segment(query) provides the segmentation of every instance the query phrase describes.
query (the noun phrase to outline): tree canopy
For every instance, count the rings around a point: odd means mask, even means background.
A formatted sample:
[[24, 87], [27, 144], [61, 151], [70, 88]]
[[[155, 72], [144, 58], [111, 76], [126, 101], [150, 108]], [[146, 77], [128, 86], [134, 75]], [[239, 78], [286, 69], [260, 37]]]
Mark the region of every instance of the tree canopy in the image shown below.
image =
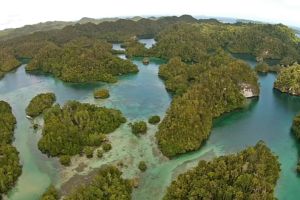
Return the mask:
[[43, 93], [35, 96], [30, 102], [26, 109], [26, 113], [28, 116], [35, 117], [42, 113], [44, 110], [49, 108], [52, 106], [56, 99], [56, 97], [54, 93]]
[[12, 145], [13, 139], [14, 130], [16, 122], [16, 120], [12, 112], [10, 105], [4, 101], [0, 101], [0, 194], [7, 193], [15, 184], [22, 171], [22, 166], [21, 168], [19, 157], [19, 153], [16, 148]]
[[97, 200], [101, 199], [102, 200], [130, 200], [132, 191], [132, 185], [130, 180], [124, 179], [121, 177], [122, 173], [114, 166], [106, 166], [99, 170], [99, 171], [93, 178], [91, 182], [85, 185], [82, 185], [78, 187], [75, 187], [72, 193], [63, 198], [65, 200], [77, 200], [82, 199]]
[[83, 38], [78, 38], [67, 43], [61, 47], [58, 46], [53, 43], [50, 43], [40, 50], [38, 54], [34, 56], [34, 57], [26, 67], [27, 72], [33, 72], [39, 70], [45, 72], [54, 74], [57, 77], [68, 82], [90, 82], [94, 81], [113, 82], [117, 82], [116, 76], [123, 74], [139, 72], [137, 68], [131, 61], [119, 58], [111, 54], [111, 46], [110, 44], [93, 39]]
[[74, 101], [68, 101], [62, 108], [58, 105], [55, 105], [44, 113], [44, 124], [42, 136], [38, 143], [38, 146], [41, 151], [51, 156], [60, 156], [65, 155], [72, 156], [80, 153], [84, 153], [84, 147], [97, 147], [103, 144], [107, 140], [105, 134], [111, 133], [126, 121], [119, 110], [105, 108], [85, 103], [81, 103]]
[[210, 161], [200, 161], [196, 167], [178, 176], [168, 188], [163, 200], [207, 199], [228, 199], [255, 200], [260, 199], [275, 200], [274, 193], [274, 189], [280, 173], [280, 165], [277, 158], [263, 142], [260, 142], [253, 147], [250, 147], [236, 154], [218, 157]]
[[280, 73], [278, 75], [276, 80], [274, 84], [274, 88], [277, 89], [282, 92], [287, 93], [294, 95], [300, 95], [300, 65], [298, 64], [294, 64], [294, 65], [281, 69]]
[[[165, 81], [167, 89], [175, 93], [175, 96], [167, 112], [165, 117], [159, 125], [159, 129], [156, 136], [160, 148], [163, 154], [169, 157], [198, 149], [208, 137], [210, 133], [212, 125], [212, 120], [224, 113], [242, 107], [245, 102], [245, 98], [242, 93], [245, 85], [249, 86], [255, 95], [259, 93], [258, 80], [256, 73], [245, 63], [241, 61], [235, 60], [225, 55], [216, 55], [216, 59], [210, 58], [202, 63], [194, 64], [190, 65], [182, 62], [179, 58], [173, 58], [165, 65], [161, 66], [159, 73]], [[210, 60], [215, 60], [215, 62], [210, 62]]]

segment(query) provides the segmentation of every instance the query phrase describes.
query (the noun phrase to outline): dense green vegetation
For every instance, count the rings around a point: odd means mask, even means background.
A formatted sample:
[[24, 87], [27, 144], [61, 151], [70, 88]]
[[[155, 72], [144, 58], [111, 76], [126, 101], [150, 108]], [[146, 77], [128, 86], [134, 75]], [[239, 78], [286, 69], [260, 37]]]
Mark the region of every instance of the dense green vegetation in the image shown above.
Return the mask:
[[106, 200], [130, 200], [131, 198], [132, 186], [130, 181], [122, 178], [121, 176], [122, 174], [116, 167], [112, 166], [106, 166], [99, 170], [99, 171], [90, 183], [74, 188], [74, 190], [71, 194], [64, 198], [64, 200], [77, 200], [82, 199], [97, 200], [101, 199]]
[[[245, 102], [245, 97], [241, 94], [245, 86], [250, 87], [254, 95], [259, 94], [258, 79], [256, 73], [245, 63], [231, 58], [225, 54], [221, 55], [217, 55], [201, 63], [191, 65], [181, 62], [180, 58], [173, 58], [165, 65], [161, 66], [159, 74], [165, 80], [167, 89], [175, 93], [176, 95], [171, 104], [170, 108], [168, 109], [165, 117], [159, 125], [159, 129], [156, 136], [160, 148], [164, 155], [171, 157], [179, 154], [198, 149], [208, 137], [212, 126], [212, 119], [219, 116], [223, 113], [228, 112], [243, 106]], [[214, 59], [214, 63], [209, 61]]]
[[270, 67], [267, 63], [263, 62], [259, 63], [255, 66], [255, 71], [259, 72], [260, 73], [268, 73], [270, 69]]
[[276, 157], [264, 143], [260, 142], [256, 146], [250, 147], [243, 151], [234, 155], [222, 156], [211, 161], [199, 161], [198, 166], [187, 172], [180, 175], [169, 187], [163, 199], [167, 200], [206, 199], [232, 199], [251, 200], [264, 199], [268, 200], [275, 199], [274, 194], [274, 188], [279, 177], [280, 165]]
[[28, 116], [35, 117], [39, 115], [46, 109], [50, 108], [56, 100], [56, 97], [54, 93], [43, 93], [35, 96], [30, 102], [26, 109], [26, 113]]
[[0, 50], [0, 79], [3, 78], [5, 73], [10, 71], [16, 68], [20, 65], [20, 63], [13, 55], [13, 54], [5, 49]]
[[216, 22], [201, 22], [203, 23], [177, 24], [169, 27], [159, 33], [156, 38], [157, 42], [154, 48], [150, 52], [159, 57], [166, 59], [170, 59], [177, 56], [186, 62], [200, 62], [208, 54], [222, 48], [223, 50], [227, 50], [233, 53], [245, 53], [253, 55], [260, 61], [271, 59], [275, 59], [284, 65], [288, 65], [300, 59], [298, 46], [299, 40], [291, 29], [281, 24], [276, 25], [260, 24], [244, 24], [240, 23], [234, 24], [224, 24]]
[[56, 105], [46, 111], [44, 115], [44, 125], [42, 135], [42, 137], [38, 143], [38, 146], [41, 151], [51, 156], [60, 156], [65, 155], [72, 156], [83, 152], [86, 147], [98, 147], [106, 141], [106, 134], [113, 132], [117, 128], [127, 120], [122, 115], [120, 111], [97, 106], [84, 103], [80, 103], [75, 101], [68, 101], [62, 108], [58, 105]]
[[56, 45], [51, 43], [42, 48], [26, 67], [26, 71], [32, 71], [41, 70], [44, 72], [51, 73], [63, 80], [69, 82], [89, 82], [94, 81], [115, 82], [117, 81], [116, 76], [123, 74], [139, 72], [138, 71], [137, 67], [129, 61], [114, 56], [111, 52], [111, 45], [105, 42], [103, 42], [86, 38], [79, 38], [67, 43], [62, 47]]
[[140, 161], [138, 167], [138, 168], [143, 172], [147, 170], [147, 166], [145, 161]]
[[94, 98], [98, 99], [102, 99], [109, 98], [110, 95], [108, 90], [106, 89], [98, 89], [94, 91]]
[[112, 145], [111, 144], [106, 142], [106, 144], [105, 142], [102, 146], [102, 149], [106, 152], [110, 151], [112, 149]]
[[[45, 72], [49, 72], [65, 81], [78, 82], [82, 82], [89, 81], [87, 77], [92, 77], [91, 81], [98, 80], [111, 82], [115, 81], [115, 76], [121, 74], [131, 72], [133, 69], [132, 63], [128, 61], [120, 60], [111, 55], [111, 46], [105, 42], [122, 42], [126, 48], [126, 52], [127, 56], [153, 56], [168, 59], [178, 56], [185, 62], [199, 62], [209, 54], [220, 49], [227, 50], [234, 53], [247, 53], [256, 57], [258, 61], [263, 61], [271, 59], [277, 59], [281, 64], [289, 65], [296, 61], [300, 61], [300, 56], [299, 40], [295, 35], [293, 30], [281, 24], [274, 25], [264, 24], [239, 23], [233, 24], [225, 24], [221, 23], [216, 20], [197, 20], [190, 16], [185, 15], [180, 17], [163, 17], [156, 20], [148, 19], [140, 19], [137, 21], [121, 19], [113, 22], [104, 22], [100, 24], [95, 24], [91, 23], [70, 25], [58, 30], [43, 31], [4, 41], [0, 43], [0, 52], [11, 55], [5, 57], [4, 62], [11, 63], [16, 62], [15, 58], [34, 58], [26, 69], [31, 70], [40, 69]], [[154, 36], [157, 42], [153, 49], [147, 49], [141, 44], [136, 41], [140, 38], [153, 38]], [[94, 42], [82, 42], [83, 37]], [[18, 65], [12, 64], [10, 68], [16, 67]], [[82, 73], [82, 77], [78, 76]]]
[[65, 166], [69, 166], [71, 163], [71, 157], [68, 155], [61, 155], [59, 158], [60, 163]]
[[282, 69], [278, 75], [276, 80], [274, 84], [274, 88], [275, 88], [282, 92], [288, 93], [294, 95], [300, 95], [300, 65], [296, 64], [293, 65]]
[[156, 124], [160, 122], [160, 116], [156, 115], [153, 115], [155, 116], [151, 116], [148, 120], [148, 123], [152, 124]]
[[58, 200], [59, 198], [58, 192], [54, 186], [52, 185], [50, 185], [40, 199], [41, 200]]
[[[293, 120], [292, 128], [292, 132], [293, 132], [297, 140], [298, 139], [299, 141], [300, 137], [300, 114], [299, 114], [295, 116]], [[298, 173], [300, 173], [300, 160], [299, 160], [297, 168]]]
[[124, 42], [122, 46], [127, 49], [126, 50], [125, 53], [127, 57], [137, 56], [138, 57], [142, 57], [148, 55], [148, 51], [145, 47], [144, 45], [137, 41], [137, 39], [132, 39], [132, 38]]
[[136, 121], [138, 122], [134, 122], [129, 124], [131, 128], [133, 134], [137, 135], [141, 134], [145, 134], [147, 131], [147, 126], [146, 122], [142, 121]]
[[19, 159], [19, 154], [16, 148], [13, 145], [12, 147], [14, 128], [15, 128], [16, 120], [12, 112], [10, 105], [6, 102], [0, 100], [0, 194], [7, 193], [14, 185], [21, 174], [22, 170]]

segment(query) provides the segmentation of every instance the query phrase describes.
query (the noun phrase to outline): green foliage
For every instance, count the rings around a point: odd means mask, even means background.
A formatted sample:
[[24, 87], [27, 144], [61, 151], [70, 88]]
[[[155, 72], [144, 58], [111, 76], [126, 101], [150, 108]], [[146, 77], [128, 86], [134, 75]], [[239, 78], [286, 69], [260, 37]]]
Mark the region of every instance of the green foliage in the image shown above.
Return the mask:
[[69, 155], [61, 155], [59, 158], [60, 163], [65, 166], [69, 166], [71, 163], [71, 159]]
[[12, 112], [10, 105], [6, 102], [0, 100], [0, 194], [7, 193], [14, 185], [22, 172], [22, 168], [20, 164], [19, 157], [19, 153], [16, 148], [12, 146], [13, 138], [13, 134], [16, 122], [16, 120]]
[[109, 98], [110, 95], [108, 90], [106, 89], [97, 89], [99, 90], [95, 90], [94, 93], [94, 98], [98, 99], [102, 99]]
[[109, 143], [104, 143], [102, 147], [105, 152], [107, 152], [111, 150], [112, 149], [112, 145]]
[[85, 147], [84, 147], [83, 151], [87, 158], [92, 158], [93, 157], [93, 153], [95, 149], [94, 147], [87, 146]]
[[116, 76], [123, 74], [139, 72], [138, 71], [137, 67], [128, 60], [124, 60], [111, 54], [111, 46], [110, 44], [93, 39], [83, 38], [78, 38], [60, 47], [52, 43], [45, 46], [40, 51], [31, 61], [26, 67], [27, 72], [41, 70], [44, 72], [53, 74], [57, 77], [68, 82], [90, 82], [94, 81], [115, 82], [117, 81]]
[[54, 93], [43, 93], [34, 97], [30, 102], [26, 109], [26, 114], [32, 117], [35, 117], [39, 115], [46, 109], [50, 108], [56, 100], [56, 97]]
[[299, 49], [297, 46], [299, 41], [292, 30], [283, 25], [255, 24], [225, 24], [214, 22], [201, 22], [197, 23], [191, 23], [175, 24], [160, 32], [156, 38], [158, 42], [152, 50], [152, 54], [165, 59], [168, 59], [179, 56], [184, 62], [200, 62], [202, 58], [218, 49], [228, 50], [233, 53], [246, 53], [254, 56], [261, 61], [268, 59], [277, 59], [283, 64], [288, 65], [300, 59], [299, 53]]
[[148, 121], [151, 125], [152, 124], [156, 124], [160, 122], [160, 116], [156, 115], [152, 116], [148, 119]]
[[270, 67], [267, 63], [263, 62], [259, 63], [255, 66], [255, 71], [256, 71], [260, 73], [268, 73], [270, 71]]
[[58, 192], [57, 192], [56, 188], [52, 185], [50, 185], [40, 199], [41, 200], [58, 200], [59, 198]]
[[228, 47], [231, 52], [240, 53], [247, 53], [251, 54], [255, 56], [260, 60], [269, 59], [278, 59], [284, 61], [285, 64], [291, 64], [299, 59], [299, 50], [297, 50], [297, 42], [298, 40], [295, 35], [293, 30], [281, 24], [276, 25], [264, 24], [241, 24], [243, 25], [235, 26], [232, 30], [232, 36], [230, 36], [230, 41]]
[[142, 121], [136, 121], [138, 122], [131, 123], [130, 126], [133, 134], [137, 135], [141, 134], [145, 134], [147, 131], [147, 126], [146, 122]]
[[276, 80], [274, 84], [274, 88], [275, 88], [282, 92], [288, 93], [294, 95], [300, 95], [300, 65], [296, 64], [293, 65], [282, 69], [278, 75]]
[[122, 178], [122, 174], [116, 167], [112, 166], [106, 166], [99, 170], [99, 171], [90, 183], [76, 187], [72, 193], [64, 198], [64, 200], [77, 200], [82, 199], [97, 200], [101, 199], [106, 200], [131, 200], [132, 187], [130, 181]]
[[274, 188], [279, 177], [280, 165], [277, 158], [264, 143], [260, 142], [256, 146], [250, 147], [243, 151], [234, 155], [222, 156], [211, 161], [200, 161], [196, 167], [180, 175], [169, 187], [163, 199], [168, 200], [203, 199], [230, 199], [253, 200], [260, 199], [275, 200], [274, 193]]
[[0, 78], [1, 80], [2, 76], [3, 78], [5, 73], [10, 71], [16, 68], [20, 65], [20, 62], [15, 58], [13, 54], [6, 49], [1, 49], [0, 47]]
[[140, 161], [138, 167], [138, 168], [143, 172], [147, 170], [147, 166], [145, 161]]
[[97, 156], [98, 158], [102, 158], [103, 156], [103, 152], [104, 154], [103, 150], [97, 150]]
[[[245, 98], [241, 93], [245, 85], [250, 87], [254, 94], [259, 94], [258, 79], [256, 74], [246, 63], [236, 60], [234, 60], [224, 55], [222, 56], [217, 55], [215, 63], [209, 62], [214, 58], [209, 58], [207, 62], [190, 65], [181, 62], [179, 58], [171, 59], [168, 64], [161, 66], [160, 74], [165, 80], [166, 86], [170, 91], [174, 91], [176, 95], [167, 111], [166, 116], [159, 125], [159, 129], [156, 136], [160, 148], [164, 155], [171, 157], [180, 154], [198, 149], [208, 137], [210, 133], [213, 118], [217, 117], [226, 112], [242, 107], [245, 102]], [[224, 64], [218, 65], [219, 62]]]
[[134, 56], [141, 57], [147, 56], [149, 53], [148, 54], [147, 50], [144, 45], [139, 42], [135, 39], [129, 39], [129, 40], [124, 42], [123, 47], [126, 48], [125, 55], [126, 53], [126, 56], [130, 57]]
[[107, 138], [102, 134], [107, 134], [112, 132], [116, 129], [123, 123], [126, 121], [119, 110], [111, 109], [88, 104], [74, 101], [68, 101], [61, 109], [59, 105], [52, 106], [54, 107], [48, 109], [44, 116], [44, 125], [42, 135], [42, 137], [38, 143], [38, 147], [42, 152], [52, 156], [68, 155], [70, 156], [81, 153], [86, 146], [92, 147], [101, 145]]
[[300, 139], [300, 114], [299, 114], [295, 116], [293, 120], [292, 129], [293, 132], [297, 139]]
[[[293, 133], [298, 140], [300, 139], [300, 114], [299, 114], [295, 116], [293, 120], [292, 127], [292, 129], [291, 127]], [[297, 172], [300, 173], [300, 161], [299, 159], [297, 166]]]
[[10, 106], [7, 102], [3, 101], [0, 101], [0, 114], [1, 112], [0, 119], [0, 144], [8, 144], [12, 143], [13, 139], [13, 132], [15, 127], [16, 121], [16, 119], [12, 112], [12, 110]]

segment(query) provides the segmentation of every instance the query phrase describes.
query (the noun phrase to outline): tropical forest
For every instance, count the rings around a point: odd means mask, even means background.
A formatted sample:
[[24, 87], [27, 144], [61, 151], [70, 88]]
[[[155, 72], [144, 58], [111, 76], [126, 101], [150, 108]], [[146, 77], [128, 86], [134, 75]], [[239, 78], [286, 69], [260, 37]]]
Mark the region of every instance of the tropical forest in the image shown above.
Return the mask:
[[[230, 200], [236, 199], [245, 200], [296, 200], [300, 198], [300, 158], [300, 64], [300, 28], [287, 22], [279, 20], [267, 21], [252, 17], [245, 19], [225, 17], [209, 17], [185, 14], [163, 15], [141, 15], [129, 6], [120, 6], [125, 13], [132, 11], [129, 16], [100, 18], [84, 17], [79, 20], [65, 20], [61, 18], [45, 21], [40, 18], [36, 24], [32, 18], [21, 26], [6, 26], [4, 21], [0, 26], [0, 199], [15, 200]], [[73, 13], [79, 16], [86, 5], [83, 1], [78, 12], [66, 10], [63, 17]], [[95, 8], [89, 7], [89, 12], [96, 8], [104, 14], [105, 9], [98, 3]], [[45, 19], [48, 11], [44, 9]], [[28, 14], [33, 15], [29, 8]]]

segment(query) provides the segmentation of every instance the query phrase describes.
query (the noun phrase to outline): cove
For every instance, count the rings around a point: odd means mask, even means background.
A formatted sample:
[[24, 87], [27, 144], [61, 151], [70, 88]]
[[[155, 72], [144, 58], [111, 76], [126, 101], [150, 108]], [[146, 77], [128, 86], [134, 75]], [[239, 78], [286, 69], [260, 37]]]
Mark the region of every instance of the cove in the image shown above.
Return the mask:
[[[214, 121], [214, 126], [211, 135], [206, 143], [200, 150], [179, 156], [170, 161], [161, 155], [157, 148], [154, 137], [157, 127], [149, 125], [149, 130], [146, 136], [139, 138], [131, 134], [129, 127], [125, 124], [109, 136], [113, 146], [113, 150], [101, 159], [94, 158], [89, 160], [78, 157], [74, 160], [74, 166], [69, 168], [60, 167], [56, 159], [50, 158], [40, 153], [36, 144], [40, 136], [40, 132], [36, 133], [33, 129], [31, 121], [26, 119], [25, 108], [32, 97], [42, 92], [55, 92], [58, 103], [62, 104], [68, 100], [76, 100], [119, 109], [123, 112], [129, 122], [137, 120], [147, 120], [148, 116], [159, 114], [162, 118], [172, 99], [166, 91], [164, 85], [157, 75], [159, 66], [163, 61], [156, 59], [151, 59], [150, 65], [143, 65], [141, 59], [136, 58], [132, 61], [138, 65], [140, 72], [135, 75], [122, 76], [116, 84], [91, 83], [87, 84], [75, 84], [65, 83], [51, 76], [45, 75], [30, 75], [25, 73], [24, 65], [12, 72], [7, 74], [0, 82], [0, 99], [10, 102], [17, 120], [14, 144], [18, 149], [23, 167], [23, 172], [19, 179], [15, 188], [8, 194], [8, 198], [14, 200], [37, 200], [51, 182], [59, 187], [67, 184], [71, 177], [75, 174], [85, 175], [104, 164], [117, 164], [120, 160], [126, 165], [122, 169], [124, 176], [130, 178], [140, 176], [140, 186], [133, 191], [133, 200], [156, 200], [161, 198], [166, 188], [177, 175], [195, 166], [200, 159], [209, 159], [218, 156], [236, 152], [250, 145], [254, 145], [258, 140], [264, 140], [274, 153], [279, 156], [282, 170], [276, 189], [276, 195], [280, 200], [300, 198], [299, 186], [300, 182], [295, 170], [298, 157], [299, 145], [289, 130], [294, 116], [300, 111], [300, 98], [280, 93], [272, 89], [276, 74], [261, 75], [259, 80], [261, 89], [259, 100], [250, 100], [250, 105], [243, 109], [226, 114]], [[93, 97], [93, 90], [100, 87], [109, 88], [111, 97], [108, 99], [96, 101]], [[141, 174], [137, 167], [139, 160], [145, 160], [148, 165], [148, 170]], [[76, 171], [76, 167], [82, 162], [87, 166], [81, 171]], [[250, 65], [255, 66], [255, 61], [244, 58]]]

